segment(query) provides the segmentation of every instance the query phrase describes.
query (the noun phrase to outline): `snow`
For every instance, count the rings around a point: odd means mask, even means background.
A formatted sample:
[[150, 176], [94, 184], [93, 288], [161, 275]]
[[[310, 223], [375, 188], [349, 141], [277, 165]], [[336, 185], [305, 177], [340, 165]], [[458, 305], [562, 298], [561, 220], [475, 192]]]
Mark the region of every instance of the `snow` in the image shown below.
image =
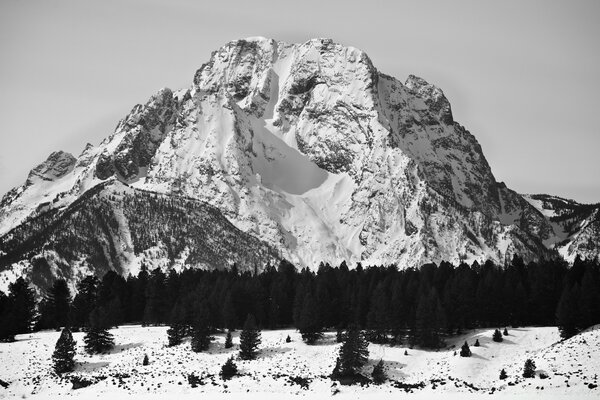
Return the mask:
[[[51, 372], [51, 355], [60, 332], [47, 331], [17, 336], [16, 343], [0, 343], [0, 357], [4, 367], [0, 379], [11, 384], [6, 389], [0, 388], [0, 398], [30, 398], [34, 399], [65, 398], [85, 399], [101, 397], [136, 399], [175, 397], [185, 399], [203, 397], [219, 399], [249, 398], [253, 399], [332, 398], [332, 382], [327, 377], [333, 368], [340, 344], [335, 343], [335, 333], [329, 331], [322, 342], [313, 346], [305, 345], [295, 330], [263, 331], [260, 356], [254, 361], [235, 360], [241, 375], [224, 382], [219, 376], [220, 366], [231, 356], [238, 353], [239, 331], [233, 334], [234, 349], [224, 349], [224, 334], [217, 334], [207, 353], [191, 353], [189, 341], [175, 347], [167, 347], [166, 327], [144, 327], [133, 325], [111, 330], [116, 342], [116, 348], [108, 354], [89, 356], [83, 350], [83, 333], [74, 333], [77, 349], [75, 375], [90, 378], [107, 377], [88, 387], [73, 391], [69, 381], [60, 379]], [[389, 381], [379, 386], [349, 386], [335, 385], [340, 391], [334, 398], [349, 399], [374, 399], [404, 397], [419, 399], [468, 399], [490, 393], [489, 398], [530, 398], [540, 396], [552, 399], [572, 398], [585, 399], [599, 398], [600, 390], [587, 388], [589, 383], [597, 384], [600, 368], [600, 325], [562, 342], [555, 327], [511, 328], [501, 344], [491, 340], [493, 330], [486, 329], [473, 331], [447, 340], [448, 347], [435, 351], [369, 344], [370, 358], [364, 371], [367, 375], [381, 358], [385, 362], [388, 378], [408, 384], [424, 382], [424, 387], [409, 393], [394, 387]], [[537, 376], [541, 371], [548, 375], [548, 379], [525, 379], [520, 376], [526, 358], [535, 360]], [[454, 354], [466, 339], [473, 354], [467, 359]], [[190, 373], [202, 378], [204, 384], [193, 389], [186, 379]], [[304, 389], [290, 381], [288, 377], [300, 377], [309, 379], [309, 387]], [[498, 376], [503, 367], [509, 378], [501, 382]], [[142, 366], [144, 354], [149, 355], [150, 365]], [[292, 339], [291, 344], [284, 341], [288, 334]], [[476, 339], [480, 341], [480, 348], [473, 345]]]

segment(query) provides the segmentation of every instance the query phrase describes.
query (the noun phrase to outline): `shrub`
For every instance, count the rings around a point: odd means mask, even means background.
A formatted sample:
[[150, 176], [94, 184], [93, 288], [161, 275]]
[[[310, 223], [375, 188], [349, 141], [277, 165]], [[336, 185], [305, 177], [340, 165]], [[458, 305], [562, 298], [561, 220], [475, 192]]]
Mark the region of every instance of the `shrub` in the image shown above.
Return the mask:
[[528, 358], [525, 362], [524, 366], [523, 377], [526, 378], [531, 378], [535, 377], [535, 370], [536, 366], [534, 361]]
[[237, 367], [233, 360], [233, 357], [230, 357], [221, 368], [220, 376], [221, 376], [223, 380], [227, 380], [231, 378], [236, 375], [237, 375], [238, 371]]
[[493, 341], [496, 342], [502, 342], [503, 340], [502, 334], [499, 329], [496, 329], [494, 332], [493, 337]]
[[467, 342], [465, 341], [464, 345], [461, 347], [460, 356], [463, 357], [470, 357], [472, 354], [472, 352], [471, 352]]

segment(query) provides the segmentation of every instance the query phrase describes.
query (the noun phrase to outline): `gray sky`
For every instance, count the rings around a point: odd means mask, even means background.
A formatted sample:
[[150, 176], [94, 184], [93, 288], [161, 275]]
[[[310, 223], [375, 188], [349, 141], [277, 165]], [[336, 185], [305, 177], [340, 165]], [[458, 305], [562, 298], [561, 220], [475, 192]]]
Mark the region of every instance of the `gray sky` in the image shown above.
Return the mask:
[[229, 40], [251, 36], [265, 36], [289, 42], [302, 42], [314, 37], [329, 37], [338, 42], [365, 50], [379, 70], [403, 81], [412, 73], [442, 88], [452, 104], [454, 117], [477, 137], [497, 179], [519, 192], [556, 194], [583, 202], [600, 202], [600, 133], [596, 120], [600, 107], [600, 1], [465, 1], [285, 1], [112, 0], [0, 0], [0, 193], [23, 182], [29, 170], [45, 159], [51, 151], [61, 149], [78, 155], [88, 141], [97, 145], [136, 104], [144, 102], [161, 87], [180, 88], [190, 85], [195, 71], [218, 48]]

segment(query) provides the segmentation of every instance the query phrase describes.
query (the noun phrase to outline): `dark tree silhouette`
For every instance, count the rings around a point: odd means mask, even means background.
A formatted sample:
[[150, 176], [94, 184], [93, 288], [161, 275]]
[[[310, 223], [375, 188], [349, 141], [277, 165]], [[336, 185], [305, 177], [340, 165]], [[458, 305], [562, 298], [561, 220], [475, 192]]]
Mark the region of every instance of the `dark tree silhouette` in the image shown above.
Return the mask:
[[85, 346], [86, 351], [90, 354], [104, 353], [110, 351], [114, 346], [114, 340], [112, 335], [108, 331], [109, 326], [108, 319], [108, 314], [104, 308], [95, 308], [90, 315], [89, 320], [89, 326], [86, 334], [84, 338]]
[[524, 378], [534, 378], [535, 376], [535, 371], [536, 367], [535, 362], [531, 359], [527, 359], [525, 362], [524, 366], [523, 375]]
[[75, 350], [76, 343], [72, 336], [70, 329], [66, 326], [62, 331], [60, 336], [56, 344], [52, 357], [54, 371], [58, 374], [60, 374], [73, 371], [75, 363], [74, 362], [74, 357], [76, 353], [76, 348]]
[[495, 329], [494, 333], [492, 338], [494, 342], [501, 342], [503, 341], [503, 337], [502, 334], [499, 329]]
[[387, 378], [387, 377], [384, 370], [384, 364], [382, 359], [380, 359], [380, 360], [374, 367], [371, 375], [372, 379], [375, 384], [380, 384], [384, 383]]
[[465, 342], [461, 348], [460, 355], [462, 357], [469, 357], [473, 354], [472, 353], [466, 341]]
[[351, 326], [346, 333], [344, 341], [339, 351], [338, 357], [336, 361], [336, 366], [332, 374], [332, 379], [356, 378], [360, 373], [361, 368], [366, 364], [369, 355], [368, 344], [362, 332], [355, 326]]
[[237, 367], [233, 360], [233, 357], [230, 357], [221, 368], [220, 375], [223, 380], [227, 380], [231, 378], [236, 375], [237, 375], [238, 371]]
[[253, 315], [249, 314], [247, 318], [242, 331], [240, 335], [240, 358], [244, 360], [252, 360], [257, 357], [261, 340], [260, 330], [257, 328], [255, 319]]

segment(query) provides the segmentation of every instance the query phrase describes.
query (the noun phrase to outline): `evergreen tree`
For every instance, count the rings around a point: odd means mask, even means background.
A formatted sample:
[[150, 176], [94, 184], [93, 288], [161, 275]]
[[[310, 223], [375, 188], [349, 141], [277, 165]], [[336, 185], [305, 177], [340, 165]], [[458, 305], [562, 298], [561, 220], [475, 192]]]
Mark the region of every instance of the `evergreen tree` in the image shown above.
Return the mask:
[[15, 339], [16, 329], [16, 325], [14, 319], [13, 311], [10, 302], [9, 297], [0, 291], [0, 321], [3, 323], [0, 323], [0, 342], [13, 342]]
[[384, 282], [380, 282], [377, 286], [372, 296], [371, 300], [369, 313], [367, 315], [367, 324], [369, 331], [369, 340], [374, 343], [386, 343], [388, 330], [390, 323], [389, 321], [390, 307], [388, 303], [387, 291]]
[[536, 366], [534, 361], [530, 359], [527, 359], [524, 365], [523, 377], [526, 378], [534, 378], [535, 376], [535, 372]]
[[503, 336], [508, 336], [508, 332], [506, 327], [505, 327], [503, 332]]
[[231, 332], [232, 331], [228, 330], [227, 333], [225, 341], [225, 347], [226, 349], [234, 347], [233, 346], [233, 344]]
[[439, 298], [435, 289], [431, 289], [428, 294], [422, 294], [419, 300], [416, 312], [415, 329], [413, 329], [412, 336], [413, 343], [423, 345], [421, 346], [432, 348], [439, 348], [443, 343], [440, 337], [440, 331], [446, 326], [445, 317], [445, 313], [441, 305]]
[[368, 343], [365, 339], [361, 331], [355, 326], [351, 326], [347, 332], [346, 331], [345, 339], [340, 349], [335, 368], [332, 374], [333, 379], [356, 377], [360, 372], [360, 369], [364, 366], [368, 359], [369, 352], [368, 349]]
[[67, 326], [62, 331], [60, 336], [56, 344], [52, 357], [54, 371], [58, 374], [60, 374], [73, 371], [74, 367], [74, 357], [76, 353], [76, 343], [72, 336], [71, 332]]
[[257, 328], [254, 316], [249, 314], [247, 318], [242, 331], [240, 335], [240, 358], [244, 360], [251, 360], [255, 359], [258, 353], [258, 347], [261, 342], [260, 330]]
[[13, 325], [9, 330], [17, 334], [30, 332], [35, 314], [36, 301], [33, 290], [29, 287], [29, 283], [24, 278], [20, 277], [14, 282], [9, 285], [8, 306], [12, 315], [9, 320]]
[[371, 375], [372, 379], [375, 384], [380, 384], [384, 383], [387, 378], [387, 377], [384, 370], [384, 364], [382, 359], [380, 359], [380, 360], [374, 367]]
[[236, 365], [233, 360], [233, 357], [230, 357], [221, 368], [220, 375], [221, 376], [223, 380], [227, 380], [231, 378], [236, 375], [237, 375], [238, 370]]
[[187, 333], [187, 326], [185, 323], [185, 317], [183, 308], [178, 300], [171, 311], [170, 322], [170, 326], [167, 331], [168, 339], [168, 344], [170, 347], [178, 345], [182, 343], [183, 339]]
[[465, 341], [464, 345], [461, 347], [460, 356], [463, 357], [470, 357], [472, 354], [472, 352], [471, 352], [467, 342]]
[[237, 321], [236, 312], [231, 293], [227, 292], [223, 306], [221, 311], [223, 320], [223, 326], [229, 330], [234, 330], [237, 325]]
[[114, 346], [114, 340], [112, 335], [108, 331], [109, 326], [107, 313], [104, 308], [95, 308], [91, 313], [89, 319], [89, 324], [87, 332], [84, 338], [85, 346], [86, 351], [90, 354], [102, 353], [110, 351]]
[[145, 354], [143, 360], [142, 365], [145, 366], [149, 365], [149, 358], [147, 354]]
[[296, 325], [301, 334], [303, 340], [308, 344], [314, 344], [315, 342], [323, 337], [322, 328], [319, 320], [318, 307], [311, 293], [309, 291], [304, 298], [302, 308], [297, 316]]
[[499, 329], [495, 329], [494, 333], [493, 334], [493, 341], [498, 342], [502, 342], [503, 340], [502, 334]]
[[73, 328], [80, 329], [84, 327], [88, 324], [90, 314], [96, 305], [97, 292], [99, 283], [99, 281], [97, 277], [93, 275], [88, 275], [77, 284], [77, 294], [73, 300], [70, 316], [70, 321]]
[[502, 369], [500, 373], [499, 378], [500, 380], [504, 380], [508, 377], [506, 372], [505, 369]]
[[476, 339], [476, 341], [474, 345], [475, 347], [479, 347], [480, 345], [480, 343], [478, 339]]
[[286, 343], [290, 343], [291, 342], [291, 338], [288, 334], [285, 340]]
[[211, 331], [209, 323], [209, 314], [208, 307], [206, 303], [202, 303], [197, 313], [196, 320], [192, 328], [191, 347], [192, 351], [196, 352], [200, 352], [208, 350], [210, 343], [210, 335]]
[[556, 310], [556, 320], [561, 337], [565, 339], [572, 337], [578, 332], [577, 321], [579, 290], [579, 285], [575, 282], [572, 286], [565, 285]]

